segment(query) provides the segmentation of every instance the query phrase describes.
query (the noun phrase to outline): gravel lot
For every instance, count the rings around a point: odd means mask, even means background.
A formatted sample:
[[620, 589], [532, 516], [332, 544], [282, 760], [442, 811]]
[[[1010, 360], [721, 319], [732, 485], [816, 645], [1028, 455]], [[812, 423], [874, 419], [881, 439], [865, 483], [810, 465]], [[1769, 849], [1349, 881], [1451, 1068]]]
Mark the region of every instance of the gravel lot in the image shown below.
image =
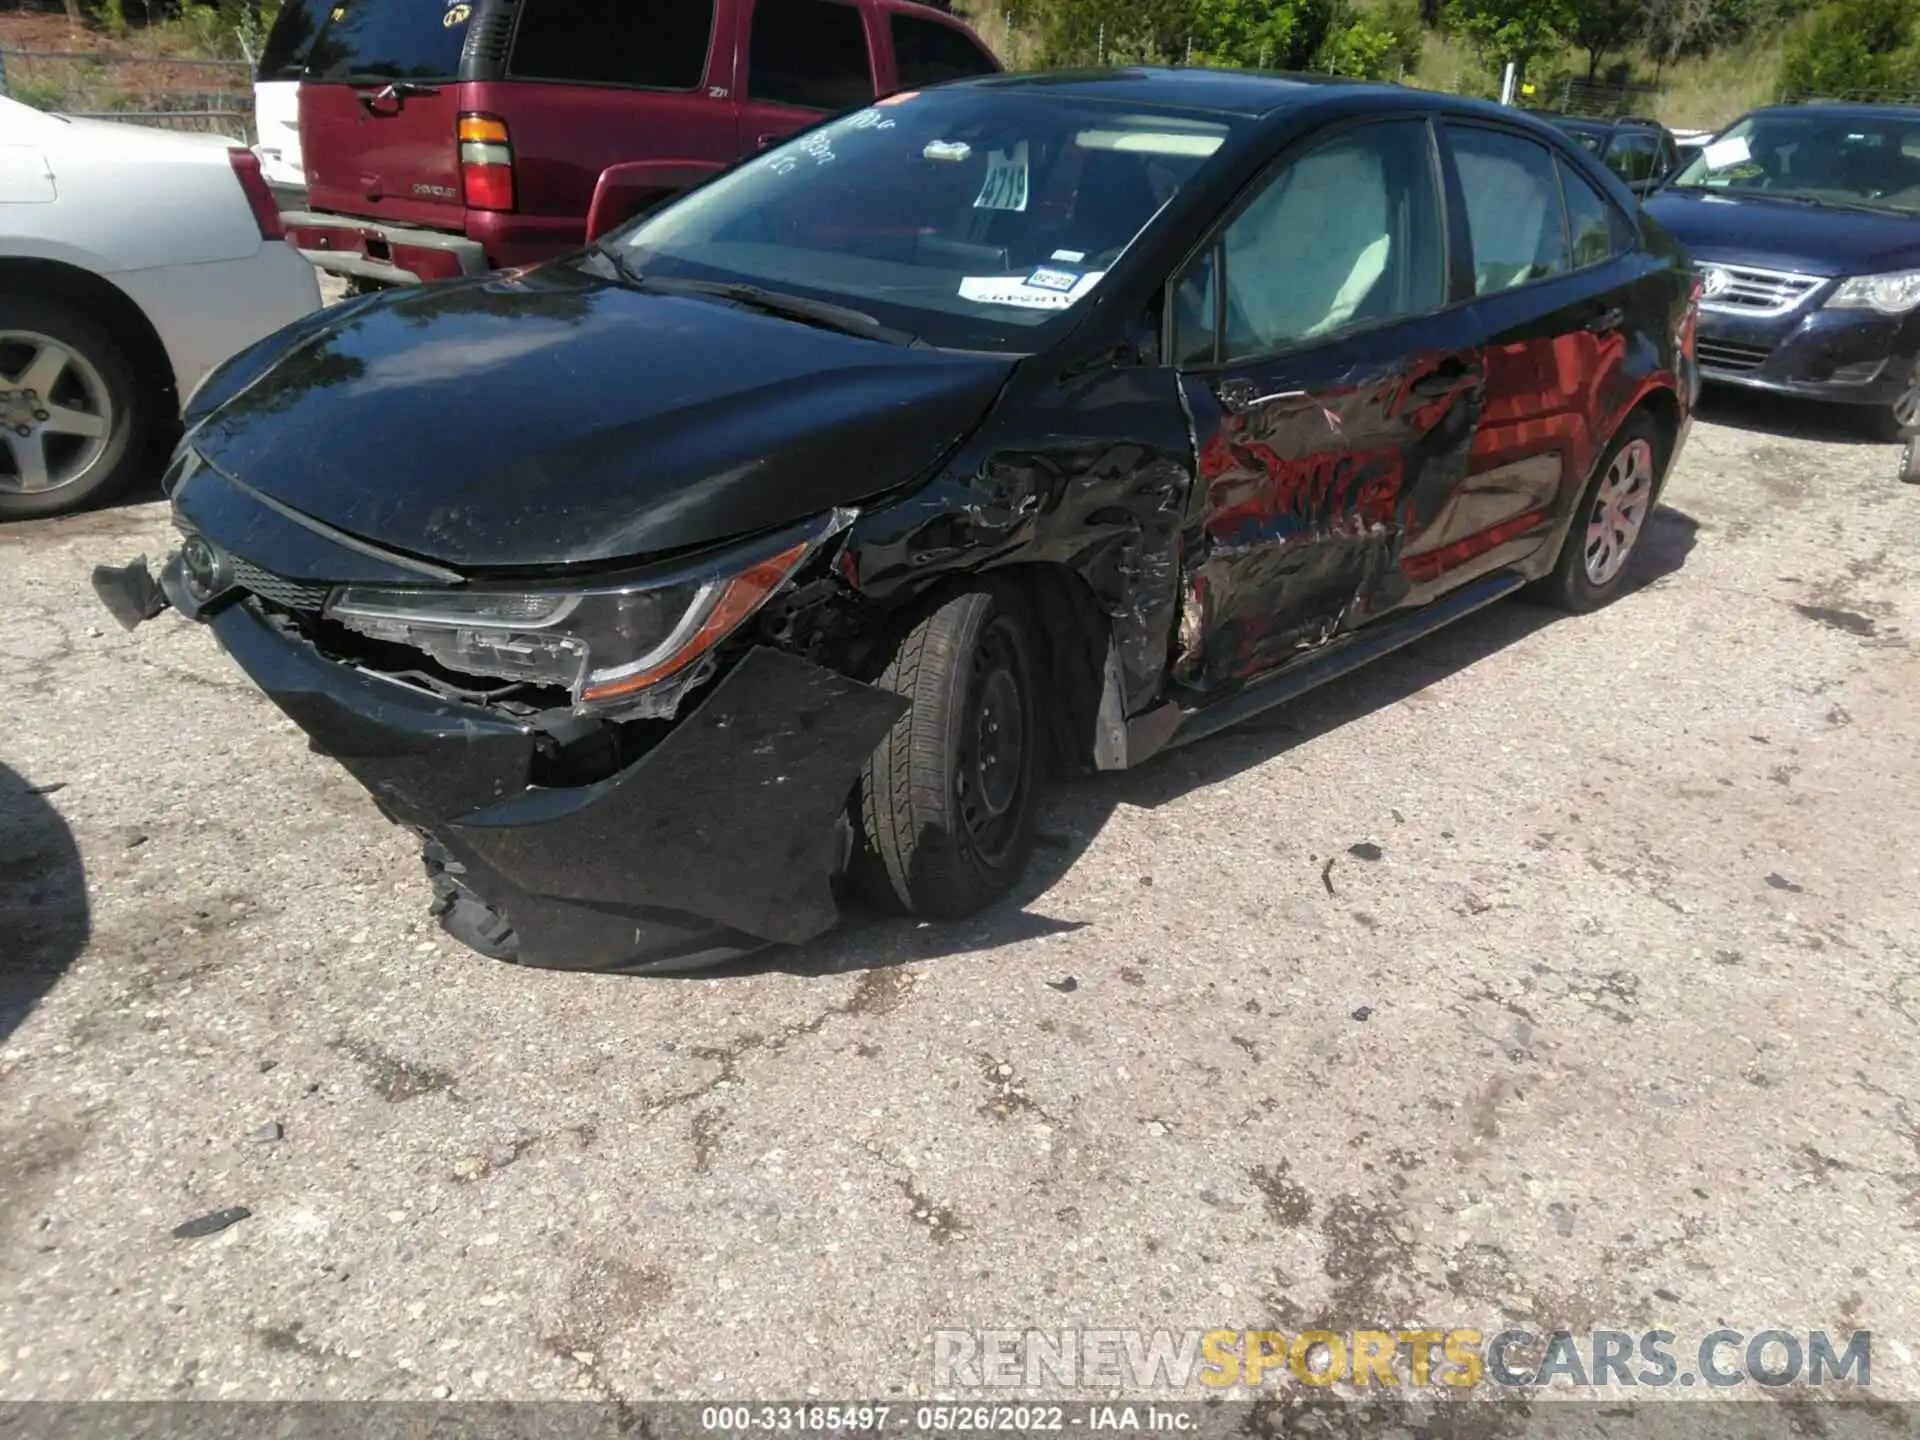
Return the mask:
[[[88, 592], [89, 567], [169, 545], [159, 502], [0, 532], [0, 942], [12, 1004], [0, 1018], [0, 1397], [915, 1396], [931, 1388], [933, 1330], [969, 1326], [1300, 1327], [1308, 1322], [1875, 1331], [1874, 1390], [1920, 1400], [1920, 892], [1919, 491], [1894, 482], [1895, 455], [1808, 411], [1719, 399], [1696, 431], [1642, 556], [1646, 585], [1601, 615], [1573, 620], [1509, 602], [1253, 727], [1056, 795], [1023, 903], [953, 927], [856, 917], [808, 948], [710, 977], [643, 980], [523, 971], [484, 960], [440, 937], [412, 846], [192, 627], [170, 618], [123, 635]], [[235, 1205], [252, 1215], [207, 1239], [173, 1239], [176, 1224]]]

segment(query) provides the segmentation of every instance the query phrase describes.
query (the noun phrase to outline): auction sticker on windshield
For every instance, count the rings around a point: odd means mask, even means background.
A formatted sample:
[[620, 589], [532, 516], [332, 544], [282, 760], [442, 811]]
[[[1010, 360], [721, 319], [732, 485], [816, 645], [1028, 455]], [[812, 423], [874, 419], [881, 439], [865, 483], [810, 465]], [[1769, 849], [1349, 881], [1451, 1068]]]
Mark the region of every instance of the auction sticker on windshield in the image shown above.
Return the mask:
[[1028, 198], [1028, 146], [1025, 140], [1016, 143], [1011, 152], [992, 150], [989, 155], [986, 175], [974, 204], [975, 209], [1021, 212], [1026, 211]]
[[1104, 271], [1079, 272], [1054, 266], [1043, 266], [1025, 275], [962, 277], [958, 290], [959, 298], [977, 303], [1015, 306], [1029, 308], [1061, 309], [1069, 307], [1093, 288], [1104, 275]]

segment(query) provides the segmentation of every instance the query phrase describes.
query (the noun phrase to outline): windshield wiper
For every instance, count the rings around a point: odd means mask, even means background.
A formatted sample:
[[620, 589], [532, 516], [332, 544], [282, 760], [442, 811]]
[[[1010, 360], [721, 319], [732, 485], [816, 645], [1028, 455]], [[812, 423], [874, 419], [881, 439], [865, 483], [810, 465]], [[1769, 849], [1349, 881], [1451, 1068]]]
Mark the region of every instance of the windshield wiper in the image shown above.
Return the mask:
[[612, 252], [608, 252], [623, 275], [640, 289], [662, 293], [710, 296], [800, 322], [904, 347], [917, 344], [917, 336], [884, 325], [872, 315], [841, 305], [783, 293], [740, 282], [723, 282], [674, 277], [656, 277], [640, 275], [622, 258]]

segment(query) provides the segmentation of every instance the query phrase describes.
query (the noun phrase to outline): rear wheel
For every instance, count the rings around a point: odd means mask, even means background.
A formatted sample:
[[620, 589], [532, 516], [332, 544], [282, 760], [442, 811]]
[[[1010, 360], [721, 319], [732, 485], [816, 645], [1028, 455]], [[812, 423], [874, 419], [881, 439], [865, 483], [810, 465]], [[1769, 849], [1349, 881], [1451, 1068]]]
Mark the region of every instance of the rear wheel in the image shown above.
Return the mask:
[[912, 706], [870, 757], [858, 792], [860, 837], [853, 863], [854, 878], [868, 898], [890, 911], [940, 918], [968, 916], [1005, 894], [1022, 876], [1033, 850], [1042, 737], [1035, 697], [1034, 652], [1024, 606], [1013, 588], [989, 583], [952, 597], [904, 634], [878, 684], [908, 698]]
[[1594, 610], [1614, 599], [1625, 586], [1634, 554], [1650, 520], [1666, 443], [1659, 426], [1645, 412], [1631, 416], [1617, 436], [1583, 497], [1555, 568], [1542, 584], [1542, 599], [1578, 613]]
[[0, 296], [0, 520], [61, 514], [105, 499], [126, 485], [142, 461], [154, 410], [125, 351], [84, 314], [62, 303], [17, 296]]

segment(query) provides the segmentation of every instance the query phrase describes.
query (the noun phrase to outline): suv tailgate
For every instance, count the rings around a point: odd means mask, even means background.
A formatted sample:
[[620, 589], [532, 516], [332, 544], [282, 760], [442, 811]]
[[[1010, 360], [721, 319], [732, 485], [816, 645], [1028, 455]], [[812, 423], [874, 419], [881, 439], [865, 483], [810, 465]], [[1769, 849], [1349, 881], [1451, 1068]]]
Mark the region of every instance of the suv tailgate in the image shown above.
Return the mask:
[[457, 139], [460, 55], [473, 7], [462, 0], [344, 0], [314, 43], [300, 98], [301, 147], [309, 181], [309, 202], [314, 208], [463, 232], [466, 224]]

